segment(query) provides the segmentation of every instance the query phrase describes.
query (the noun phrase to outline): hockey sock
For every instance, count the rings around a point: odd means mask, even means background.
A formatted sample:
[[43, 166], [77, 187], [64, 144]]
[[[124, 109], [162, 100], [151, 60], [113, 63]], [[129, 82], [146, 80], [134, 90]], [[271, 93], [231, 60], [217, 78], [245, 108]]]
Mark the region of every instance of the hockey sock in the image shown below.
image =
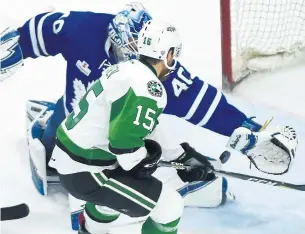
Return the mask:
[[156, 222], [151, 218], [149, 217], [145, 222], [142, 227], [142, 234], [177, 234], [178, 228], [179, 227], [177, 227], [180, 220], [180, 218], [176, 220], [166, 224], [161, 224]]
[[84, 217], [85, 215], [85, 227], [89, 232], [96, 233], [101, 233], [106, 232], [109, 227], [109, 224], [113, 224], [119, 217], [120, 213], [109, 208], [96, 205], [92, 203], [87, 202], [85, 208]]
[[120, 215], [120, 213], [118, 212], [111, 211], [111, 212], [98, 209], [97, 206], [92, 203], [87, 202], [85, 207], [87, 215], [92, 219], [98, 222], [105, 223], [109, 223], [115, 221]]

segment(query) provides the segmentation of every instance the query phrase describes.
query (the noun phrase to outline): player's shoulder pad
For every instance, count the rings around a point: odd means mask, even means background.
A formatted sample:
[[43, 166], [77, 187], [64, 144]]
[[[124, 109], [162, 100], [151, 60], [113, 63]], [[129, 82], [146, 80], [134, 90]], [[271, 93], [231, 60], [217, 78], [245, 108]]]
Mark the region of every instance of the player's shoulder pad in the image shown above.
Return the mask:
[[136, 60], [132, 60], [122, 64], [120, 68], [124, 74], [128, 77], [128, 81], [131, 87], [137, 96], [147, 97], [156, 101], [159, 107], [165, 107], [167, 100], [167, 95], [164, 87], [160, 80], [155, 76], [154, 72], [150, 70], [147, 66], [140, 62]]

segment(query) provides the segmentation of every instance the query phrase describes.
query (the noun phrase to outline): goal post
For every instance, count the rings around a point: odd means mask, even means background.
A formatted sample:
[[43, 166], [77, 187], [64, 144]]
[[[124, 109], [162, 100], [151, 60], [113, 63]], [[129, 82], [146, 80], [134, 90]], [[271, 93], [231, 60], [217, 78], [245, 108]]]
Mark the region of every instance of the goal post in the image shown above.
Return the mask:
[[224, 1], [226, 0], [220, 0], [221, 20], [221, 35], [222, 67], [222, 86], [224, 90], [228, 90], [230, 91], [233, 87], [231, 84], [233, 83], [232, 72], [232, 64], [231, 43], [231, 23], [230, 0]]
[[222, 59], [222, 81], [223, 89], [227, 91], [231, 90], [246, 77], [255, 72], [266, 71], [286, 66], [305, 57], [305, 0], [220, 0], [221, 25]]

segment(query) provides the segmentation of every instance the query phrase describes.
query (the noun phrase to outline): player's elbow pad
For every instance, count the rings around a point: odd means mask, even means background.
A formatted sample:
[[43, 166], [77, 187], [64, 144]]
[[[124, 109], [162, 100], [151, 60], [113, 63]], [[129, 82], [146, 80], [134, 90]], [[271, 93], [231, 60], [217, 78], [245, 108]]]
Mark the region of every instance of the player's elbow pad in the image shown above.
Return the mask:
[[146, 157], [147, 153], [147, 151], [145, 147], [141, 147], [134, 151], [131, 151], [122, 149], [118, 149], [112, 148], [109, 144], [109, 150], [116, 155], [118, 163], [125, 171], [129, 171], [130, 170], [138, 164]]
[[18, 31], [16, 29], [12, 28], [8, 28], [0, 34], [0, 60], [1, 64], [0, 68], [1, 70], [0, 77], [0, 81], [2, 81], [11, 76], [23, 65], [23, 56], [21, 48], [19, 44], [19, 39], [20, 35]]

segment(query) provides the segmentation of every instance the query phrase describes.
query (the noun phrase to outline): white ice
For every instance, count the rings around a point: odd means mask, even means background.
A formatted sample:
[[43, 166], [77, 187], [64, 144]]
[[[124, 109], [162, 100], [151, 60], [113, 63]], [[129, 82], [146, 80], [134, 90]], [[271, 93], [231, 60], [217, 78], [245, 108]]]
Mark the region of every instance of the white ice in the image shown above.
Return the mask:
[[[27, 144], [25, 134], [25, 103], [27, 99], [48, 100], [56, 100], [64, 91], [65, 63], [61, 56], [53, 58], [44, 58], [26, 61], [25, 65], [12, 79], [0, 84], [0, 104], [1, 108], [0, 125], [0, 149], [1, 207], [24, 202], [29, 204], [31, 211], [29, 217], [19, 220], [1, 223], [1, 234], [41, 234], [74, 234], [70, 227], [68, 206], [65, 194], [61, 189], [53, 189], [50, 196], [42, 197], [36, 192], [30, 177]], [[215, 209], [204, 209], [186, 208], [180, 227], [183, 234], [224, 233], [233, 234], [258, 234], [262, 233], [275, 234], [305, 234], [305, 192], [283, 189], [229, 178], [229, 184], [238, 199], [234, 202]], [[260, 121], [264, 121], [267, 117], [275, 116], [274, 124], [290, 124], [297, 129], [300, 140], [297, 155], [289, 173], [284, 176], [267, 176], [254, 170], [249, 170], [248, 160], [239, 154], [233, 155], [223, 169], [257, 175], [293, 183], [305, 184], [305, 91], [305, 65], [301, 63], [292, 67], [269, 73], [254, 75], [242, 83], [229, 97], [232, 102], [249, 115], [257, 116]], [[218, 87], [221, 83], [219, 8], [218, 1], [212, 0], [203, 1], [195, 0], [182, 1], [168, 0], [145, 0], [144, 3], [154, 16], [171, 21], [180, 28], [184, 45], [181, 59], [190, 71]], [[127, 1], [123, 0], [110, 1], [100, 0], [64, 0], [46, 0], [42, 1], [34, 0], [2, 0], [0, 12], [0, 30], [11, 24], [18, 25], [36, 13], [46, 11], [51, 8], [58, 10], [88, 10], [114, 13]], [[171, 116], [165, 116], [169, 123], [168, 129], [182, 141], [188, 141], [203, 153], [217, 157], [224, 149], [226, 138], [194, 126]], [[116, 234], [139, 234], [139, 227], [130, 227], [122, 230], [116, 230]]]

